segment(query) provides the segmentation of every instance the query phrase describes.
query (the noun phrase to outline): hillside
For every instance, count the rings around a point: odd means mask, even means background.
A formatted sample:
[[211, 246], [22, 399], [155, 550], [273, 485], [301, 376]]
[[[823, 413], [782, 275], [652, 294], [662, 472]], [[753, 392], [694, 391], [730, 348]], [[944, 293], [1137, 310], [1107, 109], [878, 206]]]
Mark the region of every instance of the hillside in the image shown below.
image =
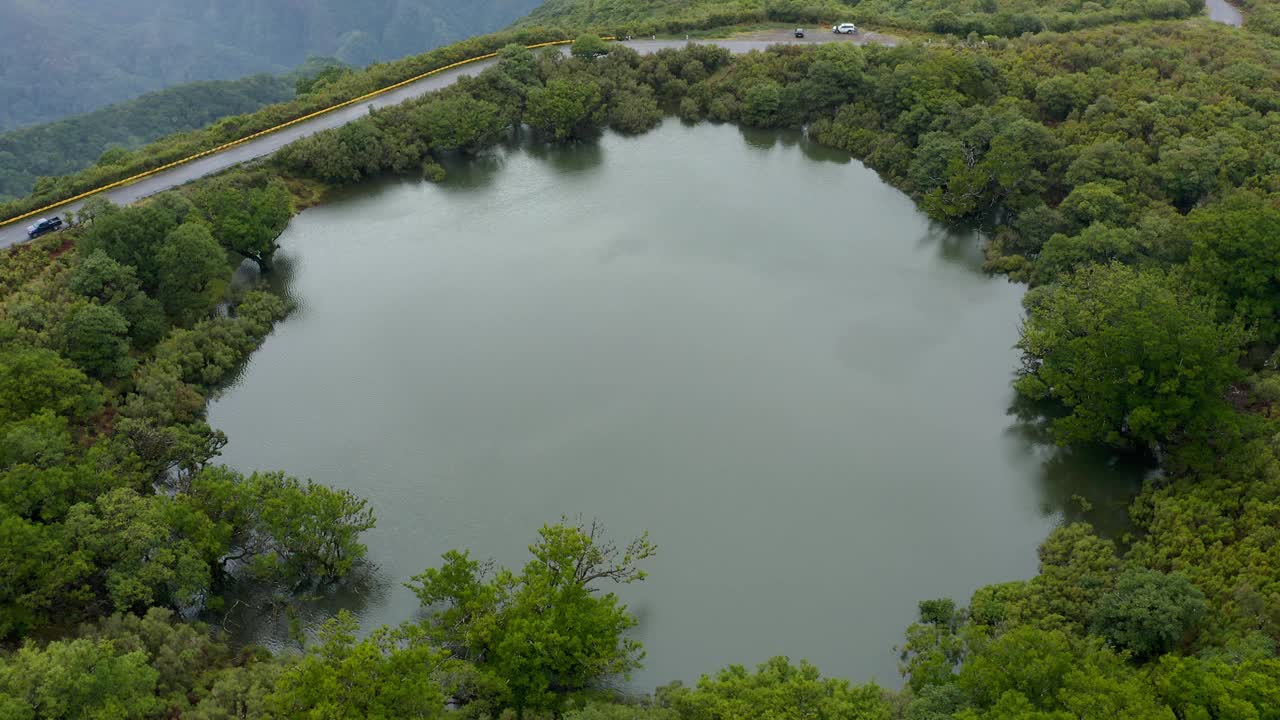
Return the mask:
[[935, 32], [1011, 36], [1044, 30], [1066, 31], [1129, 20], [1185, 17], [1202, 12], [1204, 0], [1106, 0], [1084, 3], [1065, 0], [632, 0], [547, 0], [521, 23], [611, 28], [620, 26], [640, 31], [674, 31], [763, 21], [825, 23], [853, 20]]
[[203, 127], [223, 117], [251, 112], [265, 105], [291, 99], [295, 93], [295, 79], [289, 76], [259, 74], [236, 80], [206, 81], [181, 85], [151, 93], [88, 113], [0, 134], [0, 199], [20, 197], [31, 191], [38, 177], [69, 174], [94, 164], [110, 146], [133, 149], [168, 134]]
[[504, 27], [537, 5], [537, 0], [300, 0], [284, 3], [267, 0], [118, 0], [106, 4], [88, 0], [15, 0], [0, 3], [0, 98], [0, 131], [87, 112], [155, 90], [193, 81], [238, 78], [261, 72], [285, 72], [312, 56], [332, 56], [355, 66], [402, 57]]

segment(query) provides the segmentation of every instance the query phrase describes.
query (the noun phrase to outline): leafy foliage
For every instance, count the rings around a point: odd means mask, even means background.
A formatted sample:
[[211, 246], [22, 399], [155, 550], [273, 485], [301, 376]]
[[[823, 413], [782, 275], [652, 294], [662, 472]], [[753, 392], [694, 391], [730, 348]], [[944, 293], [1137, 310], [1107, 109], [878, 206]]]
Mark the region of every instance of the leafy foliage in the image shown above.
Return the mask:
[[1121, 649], [1129, 651], [1135, 658], [1148, 659], [1174, 650], [1205, 613], [1204, 595], [1183, 575], [1169, 575], [1149, 570], [1137, 570], [1124, 573], [1117, 578], [1114, 589], [1103, 597], [1094, 615], [1093, 631]]
[[320, 645], [309, 648], [304, 656], [281, 673], [274, 690], [266, 699], [266, 703], [278, 717], [323, 720], [330, 718], [358, 717], [373, 720], [426, 719], [444, 717], [444, 695], [436, 676], [444, 656], [424, 642], [421, 631], [411, 625], [395, 630], [382, 628], [363, 640], [356, 640], [357, 622], [345, 611], [325, 623], [320, 632]]
[[712, 676], [702, 676], [694, 690], [676, 686], [666, 697], [677, 718], [684, 720], [711, 720], [752, 717], [764, 720], [842, 718], [853, 720], [889, 720], [891, 713], [880, 688], [873, 683], [855, 687], [843, 680], [822, 677], [817, 668], [805, 662], [793, 666], [786, 657], [775, 657], [759, 666], [754, 674], [739, 666], [731, 666]]
[[965, 0], [956, 3], [943, 0], [909, 0], [900, 3], [883, 0], [650, 0], [548, 0], [529, 14], [522, 24], [547, 24], [607, 30], [612, 33], [644, 35], [654, 32], [677, 32], [730, 25], [766, 22], [838, 23], [846, 20], [958, 35], [976, 34], [1015, 37], [1044, 30], [1067, 31], [1104, 24], [1147, 18], [1174, 18], [1191, 16], [1203, 10], [1203, 2], [1140, 2], [1133, 0], [1107, 0], [1098, 3], [1034, 2], [1027, 0]]
[[467, 552], [449, 551], [440, 568], [432, 568], [415, 577], [410, 585], [429, 614], [425, 626], [429, 640], [448, 650], [452, 656], [473, 663], [481, 676], [479, 687], [484, 700], [498, 708], [510, 707], [518, 710], [559, 710], [565, 694], [586, 690], [602, 678], [625, 674], [639, 665], [642, 654], [640, 644], [624, 636], [637, 622], [613, 593], [599, 594], [599, 582], [631, 583], [646, 576], [636, 565], [656, 552], [644, 535], [621, 548], [608, 540], [598, 522], [587, 525], [550, 524], [539, 531], [539, 542], [529, 548], [533, 557], [518, 574], [504, 568], [491, 573], [491, 564], [473, 561]]
[[1234, 362], [1245, 336], [1238, 326], [1217, 324], [1211, 305], [1184, 291], [1166, 273], [1152, 270], [1136, 271], [1120, 264], [1088, 267], [1027, 299], [1032, 308], [1017, 345], [1024, 355], [1023, 370], [1016, 387], [1029, 397], [1048, 397], [1061, 401], [1071, 412], [1053, 423], [1055, 436], [1062, 443], [1095, 441], [1117, 445], [1157, 443], [1193, 430], [1196, 423], [1210, 421], [1227, 409], [1222, 399], [1228, 385], [1240, 376]]

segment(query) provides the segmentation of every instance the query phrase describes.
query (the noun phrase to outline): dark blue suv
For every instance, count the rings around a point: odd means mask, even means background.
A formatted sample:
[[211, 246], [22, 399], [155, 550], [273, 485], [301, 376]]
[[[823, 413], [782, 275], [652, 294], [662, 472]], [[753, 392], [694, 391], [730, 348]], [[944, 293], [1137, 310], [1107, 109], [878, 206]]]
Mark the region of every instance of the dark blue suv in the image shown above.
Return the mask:
[[61, 229], [63, 222], [59, 217], [55, 216], [51, 218], [44, 218], [40, 219], [33, 224], [27, 227], [27, 232], [29, 239], [33, 239], [47, 233]]

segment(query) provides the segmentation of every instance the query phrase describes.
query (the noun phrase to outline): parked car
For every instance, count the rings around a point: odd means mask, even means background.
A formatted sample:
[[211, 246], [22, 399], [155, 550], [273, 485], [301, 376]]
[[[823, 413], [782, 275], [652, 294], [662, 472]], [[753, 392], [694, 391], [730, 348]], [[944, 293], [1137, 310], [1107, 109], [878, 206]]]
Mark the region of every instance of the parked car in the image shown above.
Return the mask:
[[854, 23], [843, 23], [833, 28], [833, 32], [837, 34], [855, 34], [859, 31]]
[[804, 30], [801, 28], [796, 28], [794, 35], [797, 38], [804, 38], [805, 36]]
[[38, 220], [33, 224], [27, 227], [27, 232], [29, 239], [33, 239], [49, 232], [53, 232], [62, 228], [64, 222], [57, 216], [50, 218], [43, 218]]

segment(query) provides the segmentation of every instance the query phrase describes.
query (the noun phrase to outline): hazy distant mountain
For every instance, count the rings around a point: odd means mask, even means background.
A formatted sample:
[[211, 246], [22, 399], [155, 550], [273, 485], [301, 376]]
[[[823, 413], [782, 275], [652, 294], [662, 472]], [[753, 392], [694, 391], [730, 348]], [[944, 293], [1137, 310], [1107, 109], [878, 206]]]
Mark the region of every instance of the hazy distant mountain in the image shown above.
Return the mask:
[[0, 0], [0, 130], [82, 113], [159, 88], [199, 80], [237, 78], [258, 72], [286, 72], [312, 55], [333, 56], [355, 66], [395, 58], [504, 27], [537, 6], [541, 0]]

